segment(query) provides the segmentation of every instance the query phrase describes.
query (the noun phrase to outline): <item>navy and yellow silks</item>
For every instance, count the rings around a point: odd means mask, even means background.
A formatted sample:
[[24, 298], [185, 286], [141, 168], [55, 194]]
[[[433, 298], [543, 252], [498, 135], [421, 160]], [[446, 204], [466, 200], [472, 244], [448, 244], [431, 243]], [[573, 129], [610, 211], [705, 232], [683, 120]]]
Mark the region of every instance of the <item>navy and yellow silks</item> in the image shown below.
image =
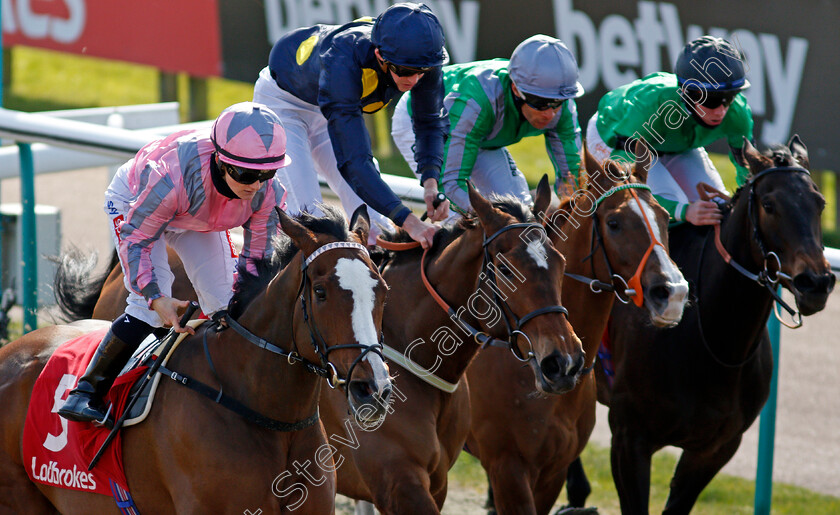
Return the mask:
[[[383, 70], [375, 54], [375, 48], [370, 38], [372, 23], [369, 19], [362, 19], [343, 25], [317, 25], [292, 31], [277, 41], [270, 54], [269, 67], [278, 86], [303, 101], [318, 107], [328, 121], [328, 129], [340, 173], [364, 202], [400, 225], [409, 212], [381, 179], [372, 159], [370, 139], [362, 117], [362, 113], [372, 113], [386, 106], [400, 93], [388, 72]], [[442, 165], [443, 142], [448, 129], [448, 121], [443, 111], [443, 86], [440, 68], [435, 68], [424, 75], [412, 89], [412, 103], [415, 131], [417, 135], [416, 159], [419, 169], [434, 167], [439, 171]]]

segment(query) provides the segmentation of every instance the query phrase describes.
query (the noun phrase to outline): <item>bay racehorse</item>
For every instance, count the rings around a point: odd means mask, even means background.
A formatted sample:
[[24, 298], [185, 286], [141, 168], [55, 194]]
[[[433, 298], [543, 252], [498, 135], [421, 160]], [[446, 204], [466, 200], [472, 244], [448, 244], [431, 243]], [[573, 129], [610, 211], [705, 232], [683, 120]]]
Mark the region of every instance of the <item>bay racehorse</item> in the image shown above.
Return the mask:
[[615, 305], [608, 329], [615, 373], [612, 388], [598, 380], [599, 400], [609, 406], [609, 422], [612, 432], [611, 464], [623, 514], [647, 514], [649, 509], [651, 455], [668, 444], [683, 449], [672, 479], [664, 514], [688, 514], [702, 491], [734, 454], [744, 433], [754, 421], [768, 397], [773, 361], [766, 325], [777, 298], [777, 285], [794, 293], [796, 309], [779, 302], [775, 308], [789, 310], [797, 320], [823, 309], [836, 281], [823, 254], [820, 215], [826, 203], [810, 176], [807, 149], [796, 135], [786, 146], [761, 154], [747, 141], [741, 160], [752, 174], [725, 207], [726, 215], [718, 230], [684, 224], [671, 230], [671, 255], [689, 280], [691, 301], [680, 324], [660, 331], [641, 322], [639, 313], [623, 305]]
[[[470, 398], [485, 397], [489, 392], [467, 386], [463, 372], [484, 344], [501, 343], [505, 351], [493, 356], [523, 370], [532, 389], [551, 394], [566, 391], [575, 384], [583, 369], [584, 355], [560, 302], [565, 261], [527, 207], [508, 197], [489, 202], [469, 186], [469, 197], [476, 216], [463, 219], [455, 226], [441, 229], [431, 250], [390, 251], [382, 273], [390, 288], [383, 323], [388, 361], [395, 376], [393, 403], [385, 420], [366, 431], [356, 431], [355, 440], [347, 441], [347, 400], [323, 390], [321, 407], [327, 433], [342, 436], [332, 442], [339, 449], [338, 491], [348, 497], [373, 502], [383, 514], [439, 513], [447, 494], [447, 474], [460, 453], [469, 429]], [[545, 177], [538, 188], [535, 211], [542, 213], [550, 202], [550, 188]]]
[[[241, 275], [224, 331], [219, 324], [204, 324], [182, 343], [166, 366], [207, 385], [222, 385], [223, 394], [263, 417], [246, 418], [172, 381], [161, 383], [153, 409], [144, 423], [123, 430], [123, 453], [129, 489], [141, 513], [287, 513], [296, 502], [302, 513], [334, 513], [335, 469], [317, 412], [322, 375], [334, 386], [344, 385], [351, 411], [367, 404], [369, 417], [378, 418], [391, 388], [389, 373], [379, 353], [379, 339], [386, 286], [361, 242], [366, 242], [369, 223], [365, 213], [354, 220], [352, 233], [342, 215], [332, 210], [325, 218], [303, 216], [296, 221], [280, 213], [282, 230], [290, 237], [277, 252], [278, 261], [266, 265], [259, 277]], [[4, 410], [0, 431], [0, 513], [118, 513], [115, 502], [106, 496], [31, 483], [21, 460], [22, 431], [34, 382], [56, 346], [85, 332], [96, 321], [78, 324], [41, 328], [0, 349], [0, 403]], [[308, 473], [318, 481], [306, 482], [295, 464], [309, 463]]]
[[563, 297], [571, 321], [586, 353], [585, 372], [574, 390], [559, 396], [537, 396], [521, 368], [489, 351], [480, 354], [467, 371], [471, 391], [478, 392], [471, 401], [473, 418], [467, 447], [481, 462], [488, 476], [491, 494], [487, 505], [500, 514], [549, 512], [566, 480], [566, 469], [582, 452], [595, 425], [596, 388], [594, 374], [590, 372], [615, 298], [626, 303], [644, 319], [644, 324], [665, 327], [675, 325], [681, 318], [689, 286], [668, 255], [667, 213], [654, 199], [645, 183], [650, 160], [639, 160], [631, 169], [611, 160], [603, 166], [585, 152], [584, 163], [588, 178], [586, 186], [564, 202], [545, 219], [548, 235], [567, 260]]

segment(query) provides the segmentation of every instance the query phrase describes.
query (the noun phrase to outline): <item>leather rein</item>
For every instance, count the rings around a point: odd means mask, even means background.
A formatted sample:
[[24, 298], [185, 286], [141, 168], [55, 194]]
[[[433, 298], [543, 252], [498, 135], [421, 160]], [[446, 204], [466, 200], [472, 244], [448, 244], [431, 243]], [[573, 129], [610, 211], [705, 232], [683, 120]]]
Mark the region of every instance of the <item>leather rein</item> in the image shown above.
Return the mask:
[[[429, 250], [425, 248], [421, 261], [421, 276], [424, 286], [435, 301], [451, 318], [456, 319], [482, 349], [488, 346], [507, 348], [519, 361], [528, 362], [536, 359], [531, 341], [521, 329], [527, 322], [541, 315], [549, 313], [561, 313], [568, 317], [568, 310], [561, 305], [548, 306], [535, 310], [519, 318], [513, 311], [504, 299], [499, 296], [499, 288], [496, 278], [496, 274], [489, 251], [489, 245], [500, 235], [510, 230], [517, 229], [537, 229], [545, 233], [545, 229], [541, 224], [534, 222], [512, 224], [501, 228], [489, 237], [485, 236], [482, 244], [483, 252], [482, 268], [479, 277], [480, 281], [487, 281], [490, 288], [493, 292], [495, 306], [505, 313], [504, 319], [508, 335], [508, 340], [500, 340], [488, 334], [473, 327], [458, 317], [458, 312], [451, 307], [437, 292], [428, 279], [426, 272], [426, 260]], [[420, 246], [419, 242], [411, 242], [403, 243], [391, 242], [378, 238], [376, 244], [387, 250], [400, 251], [414, 249]], [[518, 336], [522, 336], [528, 343], [529, 349], [526, 355], [522, 355], [518, 348], [517, 341]], [[508, 313], [513, 320], [513, 325], [508, 319]], [[390, 359], [394, 357], [389, 354]]]

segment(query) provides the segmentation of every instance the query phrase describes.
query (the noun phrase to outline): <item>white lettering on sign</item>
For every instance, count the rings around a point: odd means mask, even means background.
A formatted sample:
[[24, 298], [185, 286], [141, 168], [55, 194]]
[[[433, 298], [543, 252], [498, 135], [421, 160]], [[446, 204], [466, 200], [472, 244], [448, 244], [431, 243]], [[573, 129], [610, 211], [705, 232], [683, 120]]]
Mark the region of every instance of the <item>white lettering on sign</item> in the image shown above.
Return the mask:
[[7, 0], [2, 3], [3, 33], [15, 34], [19, 31], [24, 36], [31, 39], [49, 39], [59, 43], [66, 44], [73, 43], [79, 39], [85, 28], [87, 10], [85, 0], [63, 0], [69, 14], [69, 18], [61, 18], [46, 14], [34, 13], [31, 7], [31, 0]]
[[[285, 34], [295, 29], [320, 23], [331, 24], [342, 24], [363, 16], [376, 16], [387, 8], [392, 2], [385, 0], [265, 0], [265, 7], [268, 38], [272, 45]], [[480, 4], [478, 0], [461, 0], [456, 11], [453, 0], [425, 0], [425, 2], [438, 17], [441, 22], [447, 42], [447, 48], [454, 62], [466, 62], [475, 60]]]
[[[574, 10], [573, 0], [553, 0], [555, 29], [559, 38], [565, 42], [576, 56], [580, 69], [580, 81], [586, 90], [594, 90], [599, 83], [611, 90], [653, 72], [672, 69], [686, 42], [707, 34], [727, 39], [746, 56], [744, 64], [751, 87], [744, 92], [754, 115], [766, 116], [768, 94], [771, 101], [773, 118], [766, 120], [757, 139], [767, 145], [786, 141], [789, 136], [799, 92], [809, 43], [806, 38], [790, 37], [784, 53], [778, 35], [762, 33], [757, 34], [742, 28], [733, 30], [711, 26], [707, 31], [697, 25], [686, 26], [684, 36], [677, 6], [644, 0], [638, 2], [638, 17], [632, 21], [618, 14], [606, 16], [597, 29], [590, 16], [581, 10]], [[667, 51], [669, 63], [663, 63], [661, 58], [663, 46]]]

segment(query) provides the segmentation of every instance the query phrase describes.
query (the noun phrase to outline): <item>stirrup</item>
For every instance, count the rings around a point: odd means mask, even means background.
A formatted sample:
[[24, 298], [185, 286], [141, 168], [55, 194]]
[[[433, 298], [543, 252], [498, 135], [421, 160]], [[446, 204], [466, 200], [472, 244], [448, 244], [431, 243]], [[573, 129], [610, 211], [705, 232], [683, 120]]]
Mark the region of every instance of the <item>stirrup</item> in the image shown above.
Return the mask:
[[113, 421], [110, 417], [113, 407], [113, 403], [110, 403], [102, 420], [93, 419], [91, 422], [94, 426], [104, 427], [108, 429], [113, 429]]

